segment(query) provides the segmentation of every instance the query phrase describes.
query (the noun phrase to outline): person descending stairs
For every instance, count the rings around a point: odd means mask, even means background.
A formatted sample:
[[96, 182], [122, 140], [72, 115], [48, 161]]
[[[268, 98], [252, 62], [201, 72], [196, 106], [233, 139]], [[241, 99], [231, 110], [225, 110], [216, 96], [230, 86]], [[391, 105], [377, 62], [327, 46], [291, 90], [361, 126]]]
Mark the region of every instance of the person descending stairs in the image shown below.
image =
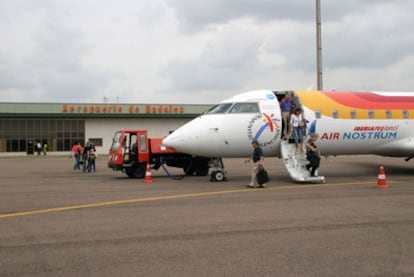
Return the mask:
[[286, 168], [291, 178], [297, 182], [321, 183], [325, 183], [325, 176], [317, 176], [317, 171], [315, 171], [315, 176], [311, 176], [311, 172], [305, 167], [310, 163], [307, 159], [305, 151], [297, 151], [294, 143], [290, 143], [286, 140], [281, 142], [281, 155], [283, 159]]

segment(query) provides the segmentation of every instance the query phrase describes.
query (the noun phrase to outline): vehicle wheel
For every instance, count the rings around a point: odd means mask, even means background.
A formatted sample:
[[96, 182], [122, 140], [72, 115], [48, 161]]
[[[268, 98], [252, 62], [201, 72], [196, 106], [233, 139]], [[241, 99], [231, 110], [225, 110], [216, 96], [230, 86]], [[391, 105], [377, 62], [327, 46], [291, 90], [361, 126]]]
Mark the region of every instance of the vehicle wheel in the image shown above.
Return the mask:
[[144, 178], [145, 176], [145, 172], [146, 168], [145, 164], [136, 164], [132, 166], [129, 171], [129, 175], [132, 178]]
[[225, 180], [225, 176], [224, 172], [223, 172], [219, 170], [217, 171], [213, 171], [211, 175], [211, 179], [214, 181], [220, 182]]
[[197, 176], [207, 176], [208, 172], [209, 172], [209, 168], [208, 165], [200, 165], [202, 166], [198, 166], [195, 171]]

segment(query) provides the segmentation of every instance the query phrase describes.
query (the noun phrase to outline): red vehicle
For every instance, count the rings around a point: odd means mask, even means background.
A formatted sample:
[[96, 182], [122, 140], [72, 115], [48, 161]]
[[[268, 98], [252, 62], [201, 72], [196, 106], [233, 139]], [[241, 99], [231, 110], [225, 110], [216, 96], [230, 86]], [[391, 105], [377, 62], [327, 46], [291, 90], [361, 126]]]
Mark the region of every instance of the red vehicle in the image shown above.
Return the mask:
[[114, 170], [119, 170], [126, 173], [131, 178], [145, 178], [146, 165], [149, 161], [153, 169], [158, 170], [164, 164], [173, 167], [183, 168], [185, 175], [191, 175], [206, 176], [209, 171], [209, 158], [201, 157], [194, 157], [190, 155], [178, 152], [175, 150], [162, 145], [162, 138], [148, 138], [148, 134], [147, 130], [121, 130], [116, 132], [109, 152], [109, 158], [108, 167]]

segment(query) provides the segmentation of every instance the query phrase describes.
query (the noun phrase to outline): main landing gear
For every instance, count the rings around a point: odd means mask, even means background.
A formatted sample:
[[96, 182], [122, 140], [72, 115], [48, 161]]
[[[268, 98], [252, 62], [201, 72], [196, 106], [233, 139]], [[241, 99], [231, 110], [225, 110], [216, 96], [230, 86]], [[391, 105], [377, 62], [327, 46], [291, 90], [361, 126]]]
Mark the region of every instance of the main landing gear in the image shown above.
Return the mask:
[[218, 182], [227, 181], [226, 172], [224, 169], [224, 165], [222, 159], [223, 158], [212, 158], [210, 162], [210, 166], [214, 168], [213, 172], [212, 170], [210, 181], [213, 182]]

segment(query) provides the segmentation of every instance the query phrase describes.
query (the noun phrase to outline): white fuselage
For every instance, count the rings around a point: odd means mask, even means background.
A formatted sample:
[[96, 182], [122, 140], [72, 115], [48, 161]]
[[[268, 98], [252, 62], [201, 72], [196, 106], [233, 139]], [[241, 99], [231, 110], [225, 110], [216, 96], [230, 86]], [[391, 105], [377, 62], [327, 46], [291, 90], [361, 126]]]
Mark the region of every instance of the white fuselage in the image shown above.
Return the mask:
[[[280, 156], [280, 150], [282, 126], [282, 117], [279, 103], [276, 92], [264, 90], [265, 91], [253, 91], [237, 95], [220, 103], [218, 107], [207, 113], [200, 116], [184, 125], [164, 139], [163, 144], [189, 154], [208, 157], [245, 157], [251, 155], [251, 140], [258, 139], [266, 156]], [[400, 157], [409, 157], [414, 156], [414, 122], [411, 118], [397, 119], [381, 119], [335, 118], [324, 115], [316, 116], [318, 111], [314, 108], [309, 108], [306, 103], [302, 102], [302, 108], [304, 112], [304, 117], [309, 121], [308, 126], [311, 132], [316, 132], [320, 135], [318, 145], [322, 154], [327, 155], [374, 154], [380, 155]], [[250, 108], [250, 110], [242, 110], [242, 108]], [[312, 103], [313, 107], [318, 103]]]

